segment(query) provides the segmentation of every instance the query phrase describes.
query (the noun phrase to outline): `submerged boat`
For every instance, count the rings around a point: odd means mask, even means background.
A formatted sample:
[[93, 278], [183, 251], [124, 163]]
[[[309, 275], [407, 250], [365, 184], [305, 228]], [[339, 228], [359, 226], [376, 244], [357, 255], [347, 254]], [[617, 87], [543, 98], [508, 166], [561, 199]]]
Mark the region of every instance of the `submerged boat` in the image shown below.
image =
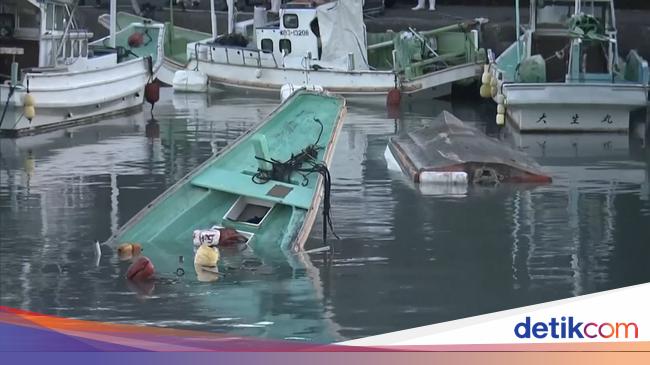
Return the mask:
[[[573, 131], [628, 131], [631, 111], [646, 107], [650, 74], [647, 62], [634, 50], [623, 60], [619, 57], [614, 2], [610, 0], [556, 0], [550, 1], [530, 0], [530, 23], [507, 50], [492, 62], [483, 77], [482, 96], [493, 98], [498, 105], [497, 123], [504, 123], [506, 113], [513, 125], [524, 132]], [[519, 11], [517, 6], [517, 30], [519, 30]]]
[[[157, 79], [168, 85], [172, 85], [175, 72], [179, 70], [184, 70], [187, 66], [189, 61], [187, 49], [187, 44], [203, 41], [208, 41], [212, 39], [210, 34], [181, 27], [174, 25], [173, 22], [157, 23], [147, 18], [124, 12], [117, 12], [117, 30], [125, 29], [135, 23], [153, 22], [152, 23], [164, 25], [165, 29], [164, 46], [164, 60], [161, 67], [156, 74]], [[104, 14], [99, 17], [99, 23], [108, 29], [110, 22], [110, 14]]]
[[423, 184], [427, 183], [456, 185], [512, 183], [550, 183], [551, 179], [532, 158], [521, 152], [510, 148], [500, 141], [489, 137], [477, 129], [465, 124], [451, 113], [445, 111], [441, 113], [434, 124], [412, 125], [399, 132], [397, 136], [390, 138], [385, 154], [389, 168], [398, 169], [407, 174], [413, 182]]
[[32, 0], [8, 0], [3, 6], [2, 18], [10, 25], [3, 29], [1, 52], [6, 61], [1, 64], [0, 77], [3, 83], [0, 87], [0, 106], [1, 110], [0, 131], [4, 134], [17, 135], [24, 132], [31, 133], [58, 126], [74, 124], [104, 115], [119, 112], [143, 105], [145, 87], [162, 63], [164, 28], [160, 25], [144, 23], [135, 23], [119, 32], [111, 32], [110, 36], [90, 43], [93, 34], [78, 27], [74, 17], [78, 2], [71, 0], [46, 0], [37, 2]]
[[222, 86], [252, 90], [278, 92], [284, 84], [301, 85], [317, 84], [329, 91], [347, 95], [384, 95], [396, 88], [407, 94], [430, 90], [439, 95], [449, 94], [451, 82], [479, 77], [484, 57], [477, 47], [479, 21], [456, 24], [435, 30], [420, 32], [413, 29], [397, 33], [367, 34], [363, 20], [362, 1], [358, 0], [333, 1], [316, 7], [305, 3], [291, 2], [282, 6], [279, 16], [280, 20], [278, 26], [267, 23], [264, 9], [259, 9], [254, 20], [254, 31], [252, 39], [238, 33], [223, 34], [211, 42], [199, 42], [188, 46], [189, 69], [197, 70], [207, 75], [210, 81]]
[[135, 216], [108, 241], [112, 244], [138, 241], [147, 251], [158, 250], [167, 254], [174, 264], [179, 256], [192, 257], [192, 239], [194, 230], [216, 226], [234, 229], [247, 239], [247, 245], [256, 252], [276, 257], [285, 256], [299, 251], [303, 248], [316, 216], [323, 192], [326, 208], [328, 203], [328, 174], [325, 167], [330, 163], [346, 109], [344, 98], [300, 90], [279, 107], [262, 123], [184, 178]]

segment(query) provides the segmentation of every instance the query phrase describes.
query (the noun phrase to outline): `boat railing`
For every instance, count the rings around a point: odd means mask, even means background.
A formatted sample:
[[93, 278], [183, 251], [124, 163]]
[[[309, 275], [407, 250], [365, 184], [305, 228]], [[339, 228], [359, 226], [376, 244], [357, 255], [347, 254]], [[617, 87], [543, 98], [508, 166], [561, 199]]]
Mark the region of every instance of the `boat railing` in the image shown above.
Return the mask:
[[[199, 43], [198, 47], [207, 48], [207, 53], [197, 51], [197, 57], [199, 61], [203, 60], [212, 63], [224, 63], [223, 60], [216, 59], [213, 51], [219, 50], [223, 50], [225, 59], [225, 64], [232, 65], [230, 64], [238, 65], [262, 67], [262, 63], [266, 58], [263, 59], [262, 54], [268, 54], [272, 60], [274, 67], [278, 68], [279, 66], [274, 54], [270, 52], [264, 52], [258, 49], [239, 47], [231, 47], [213, 44], [203, 44]], [[202, 55], [206, 55], [204, 59], [200, 59]]]

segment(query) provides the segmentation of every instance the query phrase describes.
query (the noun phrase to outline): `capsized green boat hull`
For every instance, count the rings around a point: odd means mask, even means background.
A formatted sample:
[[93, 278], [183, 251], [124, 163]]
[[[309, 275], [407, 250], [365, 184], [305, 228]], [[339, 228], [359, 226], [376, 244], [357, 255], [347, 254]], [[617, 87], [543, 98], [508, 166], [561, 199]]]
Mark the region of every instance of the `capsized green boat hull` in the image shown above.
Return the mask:
[[[193, 247], [192, 234], [195, 229], [207, 229], [215, 225], [237, 229], [242, 234], [250, 236], [248, 244], [258, 256], [269, 258], [285, 258], [302, 249], [314, 222], [320, 201], [322, 182], [320, 175], [312, 172], [305, 181], [299, 174], [293, 174], [289, 183], [272, 180], [265, 183], [253, 182], [253, 176], [264, 163], [257, 159], [260, 155], [260, 140], [267, 139], [262, 150], [269, 149], [264, 158], [285, 161], [317, 141], [322, 127], [314, 120], [319, 120], [323, 126], [321, 137], [317, 145], [322, 147], [318, 152], [317, 160], [329, 164], [346, 109], [344, 99], [330, 95], [302, 91], [295, 94], [279, 107], [263, 122], [221, 153], [211, 158], [171, 188], [128, 222], [108, 243], [115, 245], [128, 242], [136, 242], [142, 245], [146, 255], [150, 257], [159, 271], [169, 272], [177, 269], [180, 256], [187, 258], [185, 270], [192, 268]], [[244, 217], [248, 211], [260, 215], [261, 223], [247, 223]], [[268, 209], [260, 211], [262, 205]]]

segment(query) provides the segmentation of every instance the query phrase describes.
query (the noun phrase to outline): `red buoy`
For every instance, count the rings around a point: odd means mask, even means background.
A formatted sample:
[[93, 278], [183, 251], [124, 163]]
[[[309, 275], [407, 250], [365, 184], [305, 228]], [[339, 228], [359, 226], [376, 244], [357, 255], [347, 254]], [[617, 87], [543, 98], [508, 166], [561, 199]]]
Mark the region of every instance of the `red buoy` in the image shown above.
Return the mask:
[[128, 269], [126, 276], [128, 280], [135, 281], [144, 281], [152, 279], [155, 273], [155, 269], [153, 264], [150, 259], [144, 256], [139, 256], [131, 265]]
[[144, 37], [142, 33], [138, 32], [131, 34], [128, 38], [128, 43], [129, 47], [133, 48], [137, 48], [143, 45], [144, 41]]
[[146, 101], [152, 105], [152, 110], [154, 105], [154, 104], [159, 101], [160, 93], [160, 86], [157, 82], [153, 82], [147, 83], [145, 87], [145, 97]]
[[390, 90], [387, 96], [387, 106], [392, 107], [399, 106], [401, 102], [401, 95], [400, 91], [396, 88]]

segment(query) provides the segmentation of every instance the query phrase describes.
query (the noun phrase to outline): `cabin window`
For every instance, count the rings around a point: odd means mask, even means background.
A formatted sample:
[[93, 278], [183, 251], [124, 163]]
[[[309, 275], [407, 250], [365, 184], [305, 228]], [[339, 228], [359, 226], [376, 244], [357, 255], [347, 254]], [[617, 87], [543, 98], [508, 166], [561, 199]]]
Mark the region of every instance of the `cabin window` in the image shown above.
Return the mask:
[[312, 32], [316, 37], [320, 37], [320, 30], [319, 25], [318, 18], [315, 18], [310, 24], [310, 28]]
[[80, 53], [82, 57], [87, 57], [88, 55], [88, 43], [87, 39], [85, 39], [80, 42]]
[[81, 42], [79, 40], [75, 40], [72, 44], [73, 46], [72, 53], [72, 57], [77, 58], [80, 56], [80, 46]]
[[265, 38], [267, 39], [262, 39], [261, 44], [261, 48], [263, 52], [269, 53], [273, 53], [273, 42], [271, 39]]
[[35, 9], [31, 8], [24, 8], [20, 7], [18, 11], [18, 21], [17, 28], [40, 28], [40, 13]]
[[279, 47], [280, 51], [284, 54], [290, 54], [292, 50], [292, 48], [291, 41], [288, 39], [283, 39], [279, 41]]
[[295, 29], [299, 27], [299, 20], [297, 15], [295, 14], [285, 14], [283, 17], [283, 22], [284, 28], [289, 29]]

